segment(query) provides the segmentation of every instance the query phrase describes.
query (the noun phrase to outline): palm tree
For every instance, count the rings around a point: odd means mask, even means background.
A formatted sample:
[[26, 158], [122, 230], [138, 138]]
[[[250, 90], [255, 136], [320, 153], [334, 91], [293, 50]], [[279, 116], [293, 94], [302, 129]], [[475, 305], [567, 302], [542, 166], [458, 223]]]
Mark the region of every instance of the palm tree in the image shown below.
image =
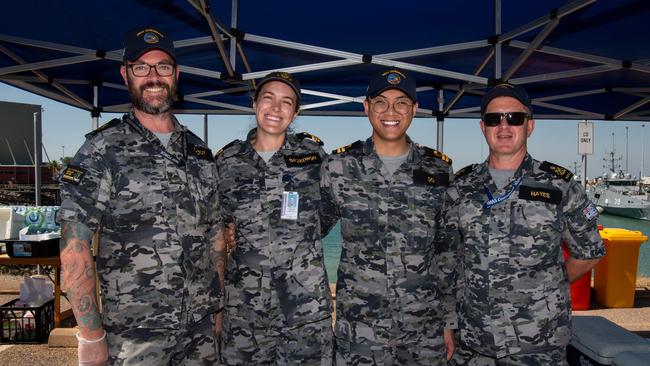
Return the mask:
[[52, 178], [55, 179], [58, 175], [60, 171], [61, 167], [61, 165], [57, 160], [53, 160], [48, 163], [48, 167], [49, 167], [52, 174]]
[[64, 167], [68, 166], [71, 162], [73, 158], [69, 156], [68, 156], [61, 158], [63, 167]]

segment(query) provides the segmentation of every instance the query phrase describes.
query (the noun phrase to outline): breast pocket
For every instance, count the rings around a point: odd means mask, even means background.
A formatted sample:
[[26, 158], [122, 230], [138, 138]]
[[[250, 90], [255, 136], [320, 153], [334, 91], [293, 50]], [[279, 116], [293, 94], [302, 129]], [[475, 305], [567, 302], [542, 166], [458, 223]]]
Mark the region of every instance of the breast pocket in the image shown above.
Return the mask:
[[218, 206], [222, 204], [218, 201], [216, 169], [211, 161], [200, 159], [195, 159], [193, 164], [189, 165], [188, 176], [188, 188], [196, 210], [197, 220], [200, 224], [212, 224], [216, 219]]
[[513, 203], [511, 210], [511, 216], [510, 218], [514, 228], [521, 227], [525, 228], [529, 235], [536, 236], [541, 236], [546, 234], [550, 231], [560, 231], [559, 209], [557, 204], [523, 200], [519, 199]]
[[145, 177], [140, 174], [131, 174], [120, 177], [111, 201], [113, 206], [112, 211], [112, 217], [117, 227], [121, 229], [129, 230], [133, 230], [137, 229], [140, 223], [153, 222], [162, 214], [163, 190], [159, 180], [151, 177]]
[[343, 201], [341, 208], [341, 228], [344, 233], [364, 237], [373, 237], [378, 230], [379, 210], [378, 205], [376, 201], [359, 197], [349, 197]]
[[303, 168], [299, 170], [290, 170], [283, 174], [282, 179], [284, 186], [283, 190], [286, 192], [297, 192], [299, 196], [298, 209], [298, 219], [295, 223], [304, 224], [310, 224], [317, 218], [320, 201], [320, 180], [318, 172], [319, 165], [314, 164]]
[[510, 258], [515, 264], [525, 266], [534, 266], [550, 262], [556, 260], [559, 253], [555, 249], [559, 249], [560, 234], [561, 234], [556, 205], [551, 203], [521, 200], [514, 201], [511, 207], [511, 236], [517, 238], [516, 242], [510, 247]]
[[417, 185], [410, 188], [408, 194], [408, 205], [410, 225], [410, 233], [416, 237], [429, 237], [431, 240], [435, 234], [436, 228], [436, 219], [441, 209], [445, 191], [443, 187], [436, 187]]

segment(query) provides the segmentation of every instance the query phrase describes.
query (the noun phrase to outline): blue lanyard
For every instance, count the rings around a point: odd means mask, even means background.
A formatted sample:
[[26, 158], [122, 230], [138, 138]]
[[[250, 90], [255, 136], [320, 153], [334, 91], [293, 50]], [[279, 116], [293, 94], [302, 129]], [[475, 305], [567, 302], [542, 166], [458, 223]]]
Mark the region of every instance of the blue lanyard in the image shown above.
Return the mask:
[[487, 186], [484, 186], [487, 198], [488, 198], [487, 202], [484, 204], [484, 208], [489, 209], [493, 206], [505, 200], [511, 196], [514, 191], [518, 188], [522, 181], [524, 177], [518, 177], [512, 185], [510, 189], [504, 194], [500, 196], [494, 197]]

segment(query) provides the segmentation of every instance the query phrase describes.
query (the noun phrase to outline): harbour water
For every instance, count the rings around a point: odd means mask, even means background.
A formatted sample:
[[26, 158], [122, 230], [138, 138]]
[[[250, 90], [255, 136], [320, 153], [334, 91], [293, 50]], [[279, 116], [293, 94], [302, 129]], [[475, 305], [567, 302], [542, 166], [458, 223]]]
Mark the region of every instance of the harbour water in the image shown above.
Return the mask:
[[[341, 251], [340, 226], [338, 222], [328, 236], [323, 239], [323, 243], [326, 266], [330, 283], [336, 283], [336, 272], [338, 265]], [[650, 236], [650, 221], [639, 220], [609, 215], [601, 215], [597, 222], [607, 228], [621, 228], [630, 230], [641, 231], [645, 236]], [[637, 276], [650, 277], [650, 246], [647, 242], [641, 245], [638, 265]]]

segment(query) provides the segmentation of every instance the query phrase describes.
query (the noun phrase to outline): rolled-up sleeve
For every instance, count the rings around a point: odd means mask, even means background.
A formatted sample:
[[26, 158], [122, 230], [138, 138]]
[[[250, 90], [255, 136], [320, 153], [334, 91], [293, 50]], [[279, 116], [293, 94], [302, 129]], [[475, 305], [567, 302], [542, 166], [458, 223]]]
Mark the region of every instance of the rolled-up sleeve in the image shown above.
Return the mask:
[[599, 258], [605, 255], [605, 246], [598, 232], [597, 225], [597, 221], [598, 213], [595, 206], [588, 198], [583, 188], [576, 182], [571, 182], [567, 194], [567, 198], [563, 214], [565, 229], [563, 238], [568, 245], [571, 257], [579, 259], [592, 259]]
[[[69, 165], [63, 169], [59, 176], [59, 180], [61, 184], [61, 207], [58, 212], [58, 221], [68, 221], [82, 223], [94, 231], [100, 227], [101, 221], [111, 195], [111, 182], [113, 178], [109, 169], [104, 163], [103, 151], [94, 144], [92, 140], [88, 138], [76, 154]], [[74, 172], [74, 178], [69, 177]]]

